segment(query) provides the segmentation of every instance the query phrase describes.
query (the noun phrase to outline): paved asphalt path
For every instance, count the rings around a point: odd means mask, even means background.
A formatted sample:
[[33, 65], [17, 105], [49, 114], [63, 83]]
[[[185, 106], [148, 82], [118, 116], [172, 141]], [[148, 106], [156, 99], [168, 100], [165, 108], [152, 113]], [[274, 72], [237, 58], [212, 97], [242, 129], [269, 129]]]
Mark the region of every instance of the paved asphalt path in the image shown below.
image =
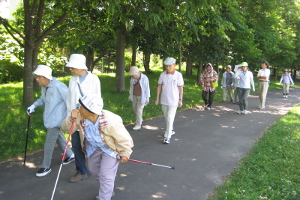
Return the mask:
[[[176, 170], [132, 162], [120, 164], [115, 183], [115, 196], [112, 200], [151, 200], [155, 199], [174, 200], [204, 200], [211, 193], [215, 186], [222, 184], [224, 177], [233, 171], [239, 160], [247, 154], [257, 139], [261, 136], [263, 132], [292, 107], [300, 102], [300, 88], [291, 88], [289, 99], [282, 98], [281, 90], [268, 91], [267, 110], [257, 110], [258, 101], [258, 95], [249, 95], [249, 115], [237, 115], [238, 106], [229, 102], [221, 103], [214, 103], [213, 109], [209, 111], [198, 108], [185, 110], [177, 113], [174, 125], [176, 133], [172, 138], [170, 145], [162, 144], [165, 122], [162, 116], [144, 121], [143, 129], [139, 131], [132, 131], [133, 124], [126, 126], [133, 138], [135, 145], [131, 158], [138, 160], [170, 166], [175, 166]], [[45, 177], [39, 178], [35, 176], [43, 157], [42, 151], [28, 155], [26, 166], [23, 166], [23, 157], [0, 163], [0, 200], [50, 200], [60, 164], [61, 154], [56, 147], [52, 163], [52, 172]], [[98, 190], [98, 185], [92, 176], [77, 183], [68, 183], [69, 178], [75, 174], [75, 164], [63, 165], [54, 198], [56, 200], [94, 200]]]

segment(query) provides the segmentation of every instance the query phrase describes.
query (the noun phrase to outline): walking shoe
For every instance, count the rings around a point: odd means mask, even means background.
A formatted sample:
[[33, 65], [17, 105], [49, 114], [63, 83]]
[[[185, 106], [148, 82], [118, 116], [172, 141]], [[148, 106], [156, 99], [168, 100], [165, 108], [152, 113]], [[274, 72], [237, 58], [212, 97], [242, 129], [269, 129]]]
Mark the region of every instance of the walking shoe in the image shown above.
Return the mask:
[[285, 98], [288, 98], [288, 95], [286, 95]]
[[141, 126], [139, 125], [135, 125], [133, 128], [133, 130], [140, 130], [141, 128]]
[[238, 111], [237, 114], [242, 114], [244, 112], [242, 111]]
[[51, 168], [41, 168], [36, 174], [37, 177], [42, 177], [47, 175], [51, 172]]
[[205, 109], [210, 110], [211, 110], [211, 107], [208, 107]]
[[74, 161], [75, 161], [75, 157], [72, 158], [70, 157], [66, 158], [65, 158], [63, 162], [63, 165], [66, 165]]
[[173, 135], [171, 136], [175, 135], [175, 131], [172, 131], [171, 135]]
[[83, 175], [79, 173], [75, 173], [77, 174], [71, 178], [70, 181], [71, 183], [75, 183], [81, 180], [83, 180], [87, 178], [88, 177], [87, 174]]
[[164, 138], [163, 143], [164, 144], [169, 144], [170, 142], [170, 138]]
[[242, 114], [244, 114], [245, 115], [251, 113], [249, 111], [245, 110], [244, 110]]
[[283, 98], [286, 98], [286, 95], [283, 95]]

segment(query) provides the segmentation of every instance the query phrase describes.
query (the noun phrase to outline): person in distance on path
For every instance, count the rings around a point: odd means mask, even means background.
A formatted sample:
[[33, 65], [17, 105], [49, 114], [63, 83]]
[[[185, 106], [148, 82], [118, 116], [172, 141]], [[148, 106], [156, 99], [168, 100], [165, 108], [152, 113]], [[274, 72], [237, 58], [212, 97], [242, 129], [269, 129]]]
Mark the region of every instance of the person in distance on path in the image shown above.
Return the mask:
[[270, 70], [268, 69], [269, 65], [270, 64], [266, 61], [263, 61], [261, 65], [262, 69], [260, 69], [257, 75], [258, 80], [258, 84], [259, 98], [260, 102], [259, 109], [265, 109], [266, 99], [267, 94], [269, 85]]
[[282, 74], [279, 84], [280, 82], [280, 84], [283, 83], [283, 98], [288, 98], [290, 84], [291, 82], [294, 86], [294, 83], [290, 73], [289, 74], [288, 69], [285, 69], [284, 72], [284, 74]]
[[226, 71], [223, 74], [221, 83], [223, 90], [223, 97], [222, 101], [225, 102], [226, 100], [227, 93], [229, 94], [230, 100], [232, 103], [233, 101], [233, 92], [234, 72], [230, 70], [232, 69], [231, 65], [229, 65], [226, 67]]
[[[69, 67], [73, 75], [69, 81], [69, 85], [67, 101], [67, 107], [68, 111], [67, 116], [70, 116], [72, 110], [77, 108], [79, 101], [78, 103], [79, 98], [87, 94], [98, 94], [101, 98], [101, 92], [100, 81], [98, 77], [87, 70], [86, 61], [86, 57], [81, 54], [71, 54], [69, 61], [66, 65], [66, 67]], [[72, 135], [72, 148], [75, 154], [76, 174], [70, 178], [70, 182], [74, 183], [87, 178], [87, 168], [85, 162], [85, 155], [82, 149], [79, 135], [79, 131], [75, 129], [75, 131]]]
[[248, 98], [250, 91], [251, 85], [254, 92], [255, 91], [255, 87], [253, 78], [253, 74], [252, 72], [248, 70], [248, 63], [246, 62], [244, 62], [240, 65], [242, 66], [242, 70], [238, 72], [236, 77], [239, 81], [238, 87], [239, 93], [239, 106], [240, 110], [236, 113], [241, 114], [248, 114], [249, 112], [247, 111], [248, 105]]
[[[60, 128], [62, 122], [66, 116], [67, 113], [66, 100], [68, 88], [65, 84], [59, 81], [54, 77], [52, 77], [52, 69], [45, 65], [38, 65], [37, 69], [33, 73], [38, 84], [42, 86], [41, 89], [41, 97], [37, 100], [29, 107], [27, 109], [27, 113], [29, 114], [35, 111], [35, 108], [40, 107], [44, 107], [44, 111], [43, 115], [44, 125], [47, 130], [46, 138], [44, 146], [44, 156], [42, 165], [40, 170], [36, 174], [37, 177], [41, 177], [45, 176], [51, 172], [51, 168], [50, 168], [52, 156], [56, 141], [63, 152], [66, 145], [66, 139], [62, 132]], [[67, 159], [62, 164], [67, 164], [74, 161], [74, 155], [72, 151], [68, 145], [66, 153]]]
[[172, 58], [173, 57], [168, 57], [164, 62], [165, 67], [165, 71], [161, 73], [158, 81], [157, 94], [155, 104], [158, 105], [159, 101], [162, 106], [162, 109], [166, 123], [166, 130], [164, 134], [164, 138], [163, 143], [168, 145], [170, 142], [171, 136], [175, 134], [173, 130], [173, 125], [176, 113], [177, 107], [182, 107], [183, 91], [184, 81], [181, 73], [175, 70], [176, 64], [176, 59]]
[[142, 116], [144, 107], [145, 106], [149, 103], [150, 91], [149, 82], [148, 77], [140, 72], [137, 66], [133, 66], [130, 68], [129, 75], [131, 76], [130, 83], [129, 98], [128, 96], [129, 101], [133, 101], [132, 102], [133, 109], [136, 115], [136, 118], [135, 125], [132, 130], [137, 130], [141, 129], [143, 120]]
[[[205, 69], [205, 70], [201, 75], [200, 82], [203, 88], [202, 93], [202, 98], [205, 104], [204, 107], [206, 110], [210, 110], [211, 109], [214, 98], [214, 96], [216, 88], [213, 88], [212, 86], [212, 82], [214, 81], [218, 82], [218, 76], [217, 72], [213, 69], [213, 67], [211, 63], [207, 63]], [[207, 95], [209, 96], [207, 100]]]
[[82, 146], [88, 158], [88, 165], [89, 171], [96, 179], [99, 184], [98, 200], [110, 200], [113, 195], [114, 183], [119, 163], [120, 162], [127, 162], [132, 152], [131, 148], [133, 147], [133, 140], [123, 124], [121, 117], [109, 111], [103, 109], [103, 100], [99, 95], [89, 94], [79, 98], [80, 108], [72, 110], [71, 116], [65, 119], [62, 125], [62, 129], [65, 131], [69, 131], [74, 119], [75, 121], [74, 129], [80, 129], [80, 137]]

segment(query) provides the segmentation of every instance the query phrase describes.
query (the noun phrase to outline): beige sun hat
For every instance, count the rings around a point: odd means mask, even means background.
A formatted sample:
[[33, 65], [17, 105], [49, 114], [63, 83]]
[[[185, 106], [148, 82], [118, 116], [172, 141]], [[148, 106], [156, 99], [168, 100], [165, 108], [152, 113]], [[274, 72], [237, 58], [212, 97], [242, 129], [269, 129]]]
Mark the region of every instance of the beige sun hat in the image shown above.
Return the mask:
[[132, 76], [140, 74], [139, 73], [139, 68], [136, 66], [132, 66], [131, 65], [130, 70], [128, 74]]

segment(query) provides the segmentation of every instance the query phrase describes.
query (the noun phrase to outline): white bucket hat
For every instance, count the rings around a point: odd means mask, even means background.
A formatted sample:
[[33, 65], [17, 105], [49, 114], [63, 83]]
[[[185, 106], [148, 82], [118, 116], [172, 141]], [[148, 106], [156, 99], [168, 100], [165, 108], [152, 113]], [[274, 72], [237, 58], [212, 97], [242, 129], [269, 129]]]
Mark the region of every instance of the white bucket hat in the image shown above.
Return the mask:
[[176, 64], [176, 59], [172, 58], [174, 57], [169, 57], [164, 61], [164, 65], [169, 65]]
[[100, 96], [100, 95], [93, 94], [90, 94], [86, 95], [82, 96], [84, 97], [80, 97], [79, 102], [84, 108], [90, 112], [95, 114], [100, 115], [103, 107], [103, 100]]
[[86, 57], [84, 55], [80, 54], [72, 54], [70, 57], [69, 61], [66, 65], [66, 67], [74, 68], [79, 69], [83, 69], [87, 70], [86, 63]]
[[139, 68], [136, 66], [131, 66], [130, 69], [129, 73], [127, 74], [132, 75], [138, 75], [139, 73]]
[[52, 69], [49, 67], [45, 65], [38, 65], [36, 70], [32, 73], [39, 76], [42, 76], [50, 80], [52, 80]]

